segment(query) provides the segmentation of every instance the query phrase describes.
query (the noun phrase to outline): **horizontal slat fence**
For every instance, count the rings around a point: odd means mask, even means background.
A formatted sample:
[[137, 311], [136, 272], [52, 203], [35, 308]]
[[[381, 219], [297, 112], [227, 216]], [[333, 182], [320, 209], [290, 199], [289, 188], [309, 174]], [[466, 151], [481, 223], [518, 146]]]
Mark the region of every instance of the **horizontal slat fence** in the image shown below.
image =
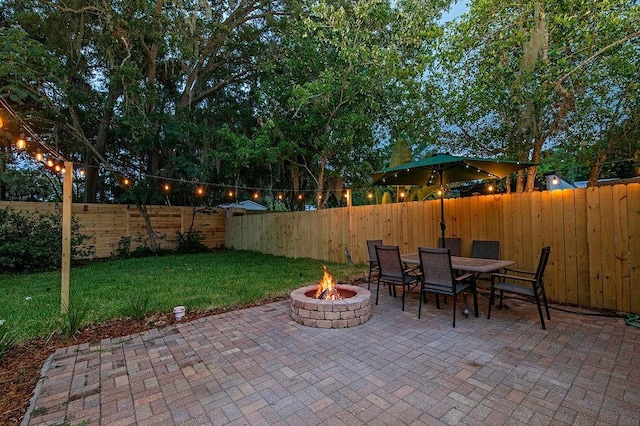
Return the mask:
[[[462, 254], [470, 256], [472, 239], [500, 240], [502, 258], [514, 260], [519, 268], [535, 270], [542, 246], [551, 245], [551, 254], [544, 280], [549, 298], [559, 302], [640, 314], [640, 184], [634, 184], [514, 194], [501, 194], [444, 200], [448, 237], [462, 237]], [[353, 207], [315, 211], [275, 213], [229, 217], [227, 221], [226, 247], [251, 250], [289, 257], [309, 257], [326, 261], [345, 262], [347, 251], [355, 263], [367, 263], [366, 239], [381, 239], [387, 244], [399, 245], [402, 253], [415, 252], [418, 246], [436, 246], [440, 231], [440, 201], [430, 201]]]
[[[81, 224], [80, 232], [92, 237], [88, 243], [95, 246], [95, 258], [108, 258], [114, 251], [122, 237], [131, 237], [131, 249], [141, 245], [141, 241], [148, 240], [144, 218], [134, 205], [104, 204], [81, 204], [75, 203], [72, 207], [72, 215], [78, 218]], [[147, 206], [147, 211], [160, 246], [164, 248], [171, 248], [175, 247], [176, 232], [187, 232], [191, 226], [194, 208], [190, 207]], [[204, 237], [203, 244], [210, 248], [216, 248], [223, 247], [225, 243], [225, 228], [226, 212], [223, 208], [209, 212], [202, 210], [197, 210], [194, 221], [194, 229], [200, 231]], [[45, 213], [62, 211], [62, 203], [6, 202], [0, 202], [0, 209], [10, 207], [17, 211], [38, 212]]]

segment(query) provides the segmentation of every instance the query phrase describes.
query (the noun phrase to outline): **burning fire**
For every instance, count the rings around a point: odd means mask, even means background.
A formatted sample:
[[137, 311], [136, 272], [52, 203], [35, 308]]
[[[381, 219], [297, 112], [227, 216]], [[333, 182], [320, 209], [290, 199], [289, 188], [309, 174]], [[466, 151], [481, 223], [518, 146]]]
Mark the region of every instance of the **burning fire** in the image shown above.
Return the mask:
[[333, 276], [328, 272], [327, 268], [323, 264], [323, 279], [319, 282], [315, 296], [316, 299], [338, 300], [342, 299], [338, 292]]

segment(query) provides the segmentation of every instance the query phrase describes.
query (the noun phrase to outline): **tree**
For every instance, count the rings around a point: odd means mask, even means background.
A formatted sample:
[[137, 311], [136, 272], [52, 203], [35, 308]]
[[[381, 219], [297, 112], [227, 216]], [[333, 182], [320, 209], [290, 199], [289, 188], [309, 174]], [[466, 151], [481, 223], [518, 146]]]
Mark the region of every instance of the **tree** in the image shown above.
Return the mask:
[[405, 1], [397, 2], [375, 0], [355, 2], [332, 1], [312, 3], [304, 19], [288, 21], [292, 29], [281, 34], [283, 47], [264, 82], [265, 101], [264, 114], [273, 124], [274, 149], [289, 163], [294, 191], [306, 186], [319, 195], [317, 205], [321, 208], [332, 193], [338, 192], [343, 183], [351, 184], [364, 182], [380, 164], [380, 159], [373, 155], [375, 149], [396, 125], [393, 110], [407, 98], [404, 91], [411, 80], [420, 77], [422, 63], [415, 58], [425, 46], [425, 39], [433, 36], [434, 23], [441, 10], [448, 2]]
[[[63, 140], [75, 142], [74, 146], [59, 147], [68, 157], [78, 155], [77, 161], [86, 165], [86, 201], [96, 201], [100, 193], [108, 194], [111, 190], [101, 190], [100, 186], [108, 183], [101, 174], [110, 170], [134, 174], [157, 174], [181, 177], [185, 171], [192, 177], [201, 177], [202, 162], [215, 140], [210, 137], [233, 117], [223, 114], [248, 99], [246, 88], [255, 83], [257, 57], [267, 50], [262, 47], [271, 41], [267, 34], [271, 25], [285, 10], [287, 1], [208, 2], [193, 0], [170, 2], [159, 0], [148, 2], [80, 0], [66, 3], [43, 0], [11, 1], [6, 2], [3, 12], [5, 25], [19, 25], [32, 40], [38, 41], [48, 53], [52, 51], [62, 74], [52, 76], [46, 83], [49, 90], [33, 90], [40, 102], [49, 106], [56, 120], [48, 125], [64, 135]], [[29, 86], [31, 80], [25, 77], [21, 81]], [[25, 57], [33, 53], [27, 50]]]
[[[610, 91], [631, 99], [638, 98], [628, 84], [627, 69], [637, 61], [639, 11], [636, 2], [617, 0], [595, 2], [531, 0], [517, 3], [492, 0], [471, 2], [470, 11], [447, 29], [433, 72], [442, 87], [442, 99], [437, 112], [445, 117], [450, 129], [447, 133], [448, 143], [478, 153], [495, 156], [505, 155], [522, 160], [540, 161], [543, 147], [554, 145], [567, 136], [567, 129], [589, 121], [587, 111], [578, 107], [589, 98], [604, 110], [616, 110], [608, 98], [592, 96], [602, 90], [603, 77]], [[606, 119], [599, 114], [592, 123], [595, 128], [607, 128]], [[526, 189], [532, 189], [536, 171], [530, 167], [526, 182]], [[518, 179], [518, 190], [525, 189]]]

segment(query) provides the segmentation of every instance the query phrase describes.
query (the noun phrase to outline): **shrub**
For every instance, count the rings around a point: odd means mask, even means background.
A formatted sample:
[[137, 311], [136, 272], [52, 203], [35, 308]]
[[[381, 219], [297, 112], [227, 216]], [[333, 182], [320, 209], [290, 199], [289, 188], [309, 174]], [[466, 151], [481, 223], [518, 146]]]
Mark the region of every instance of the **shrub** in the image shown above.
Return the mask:
[[202, 243], [204, 236], [199, 230], [190, 230], [185, 233], [178, 231], [176, 233], [176, 247], [175, 251], [178, 253], [192, 254], [193, 253], [202, 253], [208, 251], [208, 247]]
[[115, 259], [122, 259], [130, 257], [131, 253], [130, 254], [131, 242], [131, 237], [127, 237], [123, 236], [119, 240], [116, 248], [111, 252], [111, 257]]
[[[61, 215], [54, 213], [28, 213], [14, 210], [9, 207], [0, 211], [0, 273], [29, 272], [50, 270], [60, 268], [62, 248], [62, 230]], [[80, 222], [75, 216], [72, 220], [72, 232], [71, 251], [72, 257], [86, 257], [94, 254], [94, 247], [90, 245], [84, 245], [90, 236], [80, 233]]]
[[128, 304], [124, 308], [123, 314], [136, 320], [140, 320], [145, 318], [149, 310], [150, 300], [149, 296], [143, 293], [135, 292], [129, 296]]
[[5, 330], [7, 326], [4, 326], [4, 320], [0, 320], [0, 362], [8, 351], [12, 349], [15, 344], [17, 337], [13, 332], [9, 330]]
[[88, 303], [77, 300], [71, 303], [59, 321], [60, 328], [64, 337], [72, 337], [78, 332], [82, 324], [87, 318], [89, 311]]

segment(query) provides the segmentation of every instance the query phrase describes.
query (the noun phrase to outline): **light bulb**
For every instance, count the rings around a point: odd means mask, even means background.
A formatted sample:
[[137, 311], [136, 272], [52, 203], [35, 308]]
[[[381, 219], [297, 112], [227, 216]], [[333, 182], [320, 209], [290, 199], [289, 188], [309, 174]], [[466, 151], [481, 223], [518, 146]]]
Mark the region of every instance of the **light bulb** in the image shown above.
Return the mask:
[[26, 141], [25, 136], [24, 134], [20, 134], [18, 137], [18, 139], [16, 141], [16, 147], [21, 150], [25, 149], [27, 144]]

